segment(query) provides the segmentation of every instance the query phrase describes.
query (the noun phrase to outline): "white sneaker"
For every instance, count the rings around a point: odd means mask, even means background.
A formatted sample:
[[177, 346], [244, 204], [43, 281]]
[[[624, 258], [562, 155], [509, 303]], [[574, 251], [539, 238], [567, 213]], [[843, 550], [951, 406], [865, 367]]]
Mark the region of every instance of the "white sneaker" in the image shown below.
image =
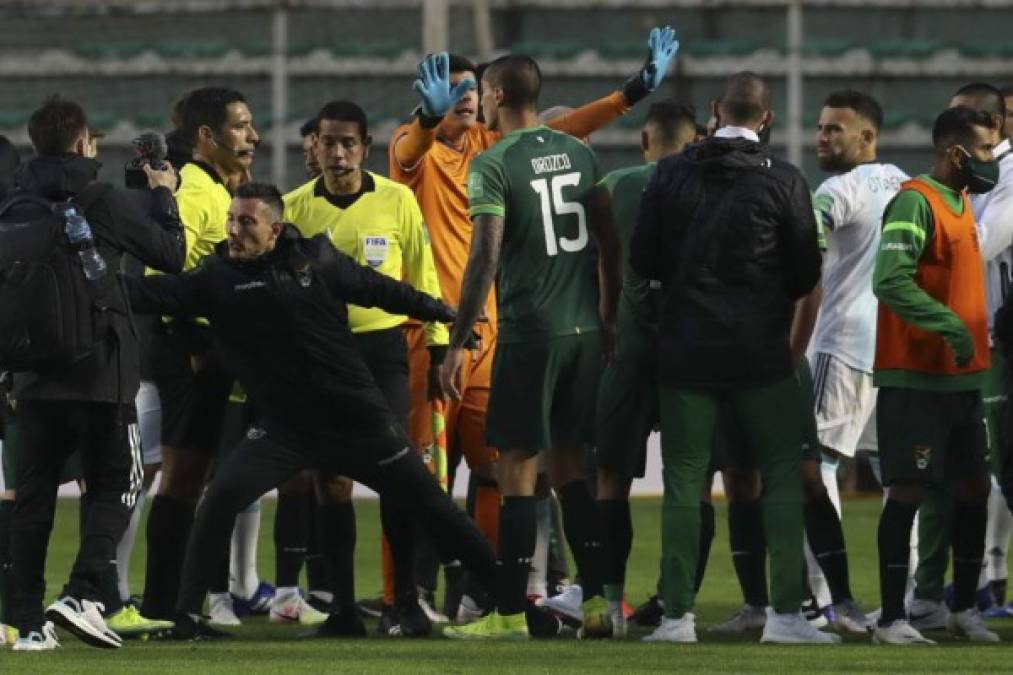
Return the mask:
[[871, 628], [870, 621], [853, 600], [846, 600], [834, 606], [834, 619], [833, 626], [840, 632], [849, 632], [859, 634], [867, 634]]
[[433, 607], [428, 600], [424, 591], [420, 591], [419, 594], [418, 601], [421, 608], [428, 617], [432, 623], [449, 624], [449, 618]]
[[552, 597], [542, 598], [537, 601], [536, 605], [570, 618], [579, 623], [583, 623], [584, 615], [582, 607], [583, 603], [583, 591], [580, 585], [573, 584], [563, 587], [561, 593]]
[[766, 609], [763, 607], [757, 607], [746, 604], [741, 608], [729, 619], [722, 623], [709, 627], [707, 632], [728, 633], [743, 633], [749, 630], [764, 628], [767, 618]]
[[865, 614], [866, 620], [870, 627], [870, 630], [877, 624], [882, 614], [882, 609], [878, 608]]
[[1001, 642], [998, 634], [988, 629], [980, 612], [975, 607], [958, 612], [950, 613], [947, 625], [948, 630], [957, 637], [963, 637], [973, 642]]
[[468, 624], [480, 619], [483, 615], [482, 609], [473, 598], [466, 594], [462, 596], [455, 619], [456, 623], [460, 625]]
[[946, 628], [949, 616], [949, 611], [945, 603], [929, 600], [913, 599], [906, 607], [910, 626], [918, 630], [933, 630]]
[[107, 627], [102, 616], [103, 604], [84, 599], [78, 599], [71, 596], [65, 596], [53, 602], [46, 610], [45, 617], [55, 624], [64, 628], [89, 645], [102, 648], [118, 648], [122, 646], [122, 639]]
[[878, 624], [874, 627], [872, 640], [874, 644], [907, 645], [935, 645], [935, 642], [926, 638], [906, 620], [896, 620], [886, 626], [879, 626]]
[[213, 625], [224, 626], [241, 626], [242, 624], [235, 612], [232, 597], [230, 593], [213, 593], [209, 595], [209, 617], [208, 622]]
[[57, 638], [54, 625], [51, 621], [47, 621], [43, 626], [41, 631], [31, 631], [27, 637], [19, 637], [13, 642], [12, 651], [43, 651], [52, 650], [61, 646]]
[[328, 615], [315, 609], [305, 601], [301, 595], [297, 592], [277, 593], [271, 603], [269, 613], [269, 622], [278, 623], [297, 622], [301, 625], [310, 626], [323, 624], [326, 620]]
[[762, 643], [797, 644], [833, 644], [841, 642], [841, 637], [835, 634], [823, 632], [814, 627], [804, 616], [801, 612], [782, 614], [774, 612], [772, 608], [767, 608], [767, 618], [760, 641]]
[[650, 634], [641, 639], [645, 642], [664, 642], [687, 643], [697, 643], [697, 638], [695, 628], [695, 615], [687, 612], [681, 618], [675, 619], [663, 617], [659, 626]]

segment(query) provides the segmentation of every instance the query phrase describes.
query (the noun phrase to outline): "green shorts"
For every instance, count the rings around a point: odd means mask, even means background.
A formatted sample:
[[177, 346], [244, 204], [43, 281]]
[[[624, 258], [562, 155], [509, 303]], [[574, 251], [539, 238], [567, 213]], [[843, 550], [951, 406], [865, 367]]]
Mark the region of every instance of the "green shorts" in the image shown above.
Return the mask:
[[[741, 427], [726, 405], [720, 416], [714, 439], [714, 446], [711, 468], [715, 471], [727, 468], [747, 469], [756, 468], [755, 461], [749, 450], [748, 443]], [[799, 382], [801, 395], [803, 428], [802, 433], [801, 460], [821, 461], [817, 431], [813, 383], [810, 366], [806, 358], [802, 358], [796, 372], [796, 376]]]
[[656, 334], [650, 328], [631, 320], [621, 325], [616, 361], [603, 370], [599, 384], [595, 420], [596, 457], [598, 466], [631, 478], [644, 477], [648, 436], [660, 424], [659, 413], [656, 355]]
[[987, 475], [988, 442], [982, 398], [980, 391], [954, 392], [938, 392], [892, 387], [880, 387], [877, 400], [877, 430], [883, 485], [889, 485], [895, 482], [912, 482], [942, 484], [964, 478]]
[[497, 345], [492, 370], [492, 379], [486, 424], [486, 438], [489, 445], [500, 450], [522, 450], [533, 454], [553, 447], [589, 445], [594, 442], [594, 426], [595, 403], [602, 366], [602, 340], [598, 332], [551, 338], [543, 341], [513, 342]]
[[1002, 474], [1002, 460], [1006, 447], [1006, 413], [1008, 404], [1007, 395], [1007, 384], [1006, 361], [1001, 350], [993, 348], [991, 352], [991, 367], [987, 373], [982, 390], [986, 427], [988, 435], [989, 463], [992, 473], [998, 477]]

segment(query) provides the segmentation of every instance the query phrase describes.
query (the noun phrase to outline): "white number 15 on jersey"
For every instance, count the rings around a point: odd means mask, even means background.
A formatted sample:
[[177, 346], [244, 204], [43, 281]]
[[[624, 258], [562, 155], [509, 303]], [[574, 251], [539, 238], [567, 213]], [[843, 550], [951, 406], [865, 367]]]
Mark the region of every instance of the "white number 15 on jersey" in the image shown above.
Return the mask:
[[[565, 252], [579, 252], [586, 247], [588, 240], [586, 213], [583, 205], [578, 202], [569, 202], [563, 199], [562, 188], [579, 185], [580, 177], [578, 171], [554, 176], [550, 180], [545, 178], [533, 180], [529, 183], [540, 198], [541, 209], [547, 254], [552, 257], [558, 254], [560, 248]], [[577, 215], [578, 230], [576, 238], [572, 239], [556, 235], [553, 217], [571, 214]]]

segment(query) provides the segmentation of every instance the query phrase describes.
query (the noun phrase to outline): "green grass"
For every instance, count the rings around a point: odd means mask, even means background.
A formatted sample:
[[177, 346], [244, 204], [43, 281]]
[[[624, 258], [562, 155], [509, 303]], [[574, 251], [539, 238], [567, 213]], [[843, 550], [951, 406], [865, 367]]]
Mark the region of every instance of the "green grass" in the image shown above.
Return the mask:
[[[534, 673], [735, 672], [1000, 672], [1009, 668], [1009, 648], [992, 646], [979, 647], [950, 641], [942, 634], [934, 635], [944, 644], [938, 648], [913, 649], [873, 647], [867, 638], [846, 636], [844, 645], [836, 647], [779, 647], [756, 644], [758, 635], [717, 639], [704, 629], [734, 611], [742, 602], [729, 557], [724, 504], [717, 504], [717, 531], [706, 580], [698, 598], [697, 621], [701, 643], [694, 646], [640, 644], [636, 638], [644, 633], [637, 628], [629, 641], [587, 644], [569, 640], [500, 644], [462, 644], [438, 638], [418, 641], [393, 640], [376, 637], [357, 641], [296, 641], [297, 628], [270, 625], [264, 619], [248, 620], [235, 641], [201, 644], [129, 643], [117, 653], [89, 648], [68, 635], [62, 636], [63, 649], [51, 653], [29, 654], [0, 653], [0, 673], [148, 673], [282, 673], [489, 673], [512, 672]], [[875, 561], [875, 540], [878, 499], [847, 501], [845, 522], [850, 552], [853, 590], [866, 609], [879, 606]], [[648, 597], [655, 582], [660, 546], [659, 501], [655, 499], [634, 500], [636, 536], [630, 563], [628, 596], [632, 604]], [[380, 589], [378, 543], [378, 513], [375, 501], [357, 502], [359, 533], [357, 590], [361, 598], [376, 595]], [[50, 595], [57, 591], [69, 567], [77, 542], [77, 501], [61, 500], [47, 568]], [[264, 501], [259, 570], [270, 580], [273, 574], [272, 543], [273, 501]], [[142, 555], [135, 555], [130, 583], [137, 591], [143, 575]], [[1007, 642], [1013, 641], [1013, 622], [992, 622]]]

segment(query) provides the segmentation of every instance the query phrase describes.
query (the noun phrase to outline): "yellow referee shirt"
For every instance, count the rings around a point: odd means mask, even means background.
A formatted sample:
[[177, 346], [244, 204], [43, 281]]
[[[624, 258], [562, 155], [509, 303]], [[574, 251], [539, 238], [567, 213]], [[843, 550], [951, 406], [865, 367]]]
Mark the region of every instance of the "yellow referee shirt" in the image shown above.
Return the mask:
[[[291, 223], [307, 238], [326, 232], [334, 246], [362, 264], [390, 277], [404, 281], [416, 289], [437, 298], [442, 297], [427, 231], [413, 192], [405, 186], [367, 171], [362, 171], [362, 191], [358, 195], [336, 196], [327, 192], [323, 177], [312, 180], [285, 195], [285, 220]], [[403, 324], [408, 317], [388, 314], [381, 309], [348, 305], [348, 321], [353, 334], [392, 328]], [[449, 337], [446, 325], [428, 322], [424, 327], [427, 346], [448, 345]]]
[[181, 220], [183, 224], [186, 248], [184, 270], [193, 269], [202, 257], [212, 254], [216, 245], [226, 239], [226, 222], [232, 196], [214, 170], [199, 162], [189, 162], [180, 169], [180, 185], [175, 195]]

